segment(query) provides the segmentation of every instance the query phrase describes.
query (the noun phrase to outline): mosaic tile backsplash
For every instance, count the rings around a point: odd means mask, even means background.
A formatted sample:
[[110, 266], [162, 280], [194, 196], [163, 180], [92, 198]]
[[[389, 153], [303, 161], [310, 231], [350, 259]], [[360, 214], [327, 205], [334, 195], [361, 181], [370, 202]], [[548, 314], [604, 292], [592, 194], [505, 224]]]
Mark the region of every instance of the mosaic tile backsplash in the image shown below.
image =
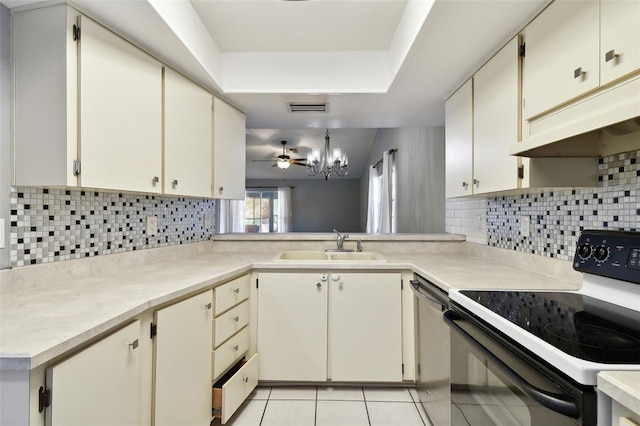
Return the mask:
[[[13, 267], [166, 246], [202, 241], [214, 234], [214, 222], [215, 201], [210, 199], [182, 198], [156, 195], [23, 187], [15, 187], [11, 189], [10, 262]], [[157, 233], [152, 236], [146, 233], [147, 216], [157, 216]]]
[[[522, 190], [520, 194], [479, 199], [486, 203], [486, 222], [487, 242], [490, 246], [515, 250], [567, 260], [573, 257], [578, 237], [582, 229], [603, 229], [640, 231], [640, 200], [638, 192], [640, 185], [640, 168], [638, 164], [640, 157], [640, 150], [626, 153], [600, 158], [598, 168], [598, 186], [593, 188], [580, 188], [561, 190]], [[476, 219], [478, 198], [466, 200], [448, 200], [447, 205], [454, 202], [458, 218], [465, 209], [464, 203], [469, 204], [468, 214]], [[520, 220], [523, 215], [531, 218], [530, 237], [525, 237], [520, 234]], [[449, 212], [455, 210], [447, 208], [447, 232], [454, 232], [457, 219], [453, 218]]]

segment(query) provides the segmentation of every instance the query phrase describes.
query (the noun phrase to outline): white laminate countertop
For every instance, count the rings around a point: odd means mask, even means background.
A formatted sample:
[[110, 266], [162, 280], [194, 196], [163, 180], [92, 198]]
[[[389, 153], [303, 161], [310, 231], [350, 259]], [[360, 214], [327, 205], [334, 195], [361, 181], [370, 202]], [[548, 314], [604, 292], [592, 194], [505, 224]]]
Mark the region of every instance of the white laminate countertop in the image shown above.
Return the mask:
[[598, 373], [597, 382], [598, 389], [634, 412], [640, 415], [640, 371], [607, 371]]
[[[505, 265], [499, 261], [463, 253], [428, 254], [412, 253], [382, 253], [389, 261], [385, 263], [333, 263], [277, 262], [273, 260], [277, 253], [205, 252], [138, 266], [114, 264], [112, 271], [106, 272], [103, 264], [100, 273], [88, 273], [83, 276], [48, 276], [40, 284], [23, 283], [0, 295], [0, 370], [27, 370], [35, 368], [79, 347], [96, 336], [122, 325], [141, 313], [171, 301], [212, 287], [251, 270], [292, 270], [301, 268], [318, 270], [401, 270], [417, 272], [446, 290], [454, 288], [541, 289], [576, 290], [580, 286], [574, 282], [557, 280]], [[4, 271], [0, 278], [8, 283], [10, 271]], [[69, 261], [66, 265], [73, 267], [75, 261]]]

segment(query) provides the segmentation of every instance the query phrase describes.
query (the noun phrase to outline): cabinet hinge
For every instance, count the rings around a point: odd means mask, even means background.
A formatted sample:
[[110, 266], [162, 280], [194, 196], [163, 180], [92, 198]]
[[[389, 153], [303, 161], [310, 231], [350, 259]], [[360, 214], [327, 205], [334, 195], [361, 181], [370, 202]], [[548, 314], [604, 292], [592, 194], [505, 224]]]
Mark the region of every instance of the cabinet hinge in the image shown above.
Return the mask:
[[401, 291], [403, 288], [403, 279], [401, 279]]
[[417, 364], [416, 368], [418, 376], [419, 374], [420, 376], [420, 364]]
[[81, 165], [80, 161], [76, 160], [74, 160], [73, 163], [73, 172], [74, 176], [78, 176], [81, 172]]
[[150, 326], [150, 338], [153, 339], [157, 334], [157, 325], [153, 323], [151, 323]]
[[45, 407], [49, 407], [51, 403], [51, 395], [49, 390], [45, 390], [43, 386], [41, 386], [38, 391], [39, 395], [38, 398], [38, 402], [39, 412], [42, 413]]
[[520, 46], [519, 53], [520, 57], [525, 57], [526, 49], [526, 44], [524, 43], [521, 45]]
[[517, 177], [520, 179], [524, 179], [524, 165], [520, 165], [519, 167], [518, 165]]
[[260, 280], [256, 279], [256, 287], [258, 290], [259, 286], [259, 281]]
[[73, 27], [73, 41], [78, 41], [80, 38], [81, 31], [79, 26], [78, 26], [74, 24]]
[[402, 365], [402, 374], [404, 374], [405, 370], [404, 363]]

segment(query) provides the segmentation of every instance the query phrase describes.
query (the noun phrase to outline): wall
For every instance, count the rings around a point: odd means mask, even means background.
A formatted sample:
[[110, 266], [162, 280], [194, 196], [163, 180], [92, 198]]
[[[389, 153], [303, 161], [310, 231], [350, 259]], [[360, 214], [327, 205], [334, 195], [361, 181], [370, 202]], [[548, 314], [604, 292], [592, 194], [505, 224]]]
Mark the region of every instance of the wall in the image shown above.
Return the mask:
[[[144, 194], [106, 192], [102, 191], [15, 187], [11, 189], [11, 224], [10, 265], [14, 267], [42, 263], [181, 244], [208, 240], [215, 232], [214, 227], [204, 228], [204, 217], [209, 214], [214, 224], [215, 200], [207, 199], [186, 198]], [[157, 216], [158, 232], [154, 237], [146, 234], [146, 216]]]
[[0, 226], [0, 234], [4, 235], [0, 241], [0, 262], [0, 269], [7, 267], [9, 263], [9, 194], [12, 168], [11, 163], [11, 77], [10, 54], [10, 18], [9, 9], [0, 3], [0, 222], [4, 221]]
[[[484, 241], [491, 246], [526, 252], [567, 260], [573, 257], [580, 232], [585, 229], [602, 229], [640, 231], [640, 178], [640, 150], [600, 158], [598, 168], [598, 186], [585, 188], [522, 190], [514, 194], [476, 198], [447, 199], [446, 220], [446, 232], [467, 234], [470, 240]], [[520, 235], [520, 219], [523, 215], [531, 218], [530, 237]]]
[[292, 212], [293, 216], [292, 225], [292, 232], [331, 232], [334, 228], [342, 232], [364, 232], [364, 225], [360, 221], [360, 181], [356, 179], [330, 178], [327, 182], [322, 178], [318, 177], [314, 179], [282, 180], [246, 180], [246, 187], [264, 187], [293, 186], [291, 193]]
[[[445, 228], [445, 198], [444, 194], [445, 164], [445, 151], [444, 128], [399, 128], [395, 129], [379, 129], [367, 163], [372, 165], [382, 158], [383, 151], [395, 148], [398, 149], [394, 159], [397, 169], [397, 232], [402, 233], [432, 233], [443, 232]], [[368, 168], [361, 178], [361, 202], [363, 206], [361, 218], [364, 227], [366, 226], [368, 183]]]

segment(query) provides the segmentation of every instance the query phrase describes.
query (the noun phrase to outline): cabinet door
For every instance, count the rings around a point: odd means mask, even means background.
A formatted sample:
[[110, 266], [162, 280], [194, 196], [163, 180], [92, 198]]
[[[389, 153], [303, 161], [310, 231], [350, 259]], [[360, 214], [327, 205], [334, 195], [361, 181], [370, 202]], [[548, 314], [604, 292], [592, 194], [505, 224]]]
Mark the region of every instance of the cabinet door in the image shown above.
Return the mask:
[[327, 381], [327, 318], [328, 284], [326, 276], [322, 277], [320, 273], [267, 273], [259, 275], [258, 301], [258, 332], [259, 374], [260, 380]]
[[46, 424], [50, 426], [127, 425], [141, 425], [142, 389], [142, 357], [141, 350], [138, 346], [141, 338], [141, 330], [140, 321], [136, 321], [131, 324], [54, 366], [47, 369], [47, 384], [52, 396], [51, 405], [45, 414]]
[[474, 177], [477, 181], [473, 189], [474, 194], [518, 188], [517, 170], [518, 158], [509, 155], [509, 145], [518, 142], [518, 111], [519, 107], [518, 92], [518, 41], [516, 37], [501, 50], [474, 75], [473, 100], [473, 151]]
[[601, 84], [605, 84], [624, 76], [640, 68], [640, 1], [618, 0], [601, 0], [601, 49], [600, 53], [601, 69]]
[[171, 69], [165, 68], [164, 79], [164, 194], [204, 197], [211, 197], [211, 165], [212, 139], [212, 95], [192, 82]]
[[401, 297], [401, 273], [343, 273], [331, 275], [330, 318], [330, 376], [333, 381], [402, 382], [402, 320]]
[[472, 91], [473, 83], [470, 79], [452, 95], [445, 103], [446, 173], [446, 198], [453, 197], [471, 195], [472, 176], [473, 168], [472, 160], [473, 148]]
[[213, 167], [213, 197], [220, 199], [245, 199], [246, 136], [245, 115], [218, 98], [214, 98], [214, 124]]
[[79, 108], [80, 134], [81, 186], [88, 187], [159, 193], [162, 162], [162, 69], [161, 64], [132, 45], [89, 19], [81, 17], [81, 33], [79, 57], [80, 103]]
[[526, 51], [523, 63], [523, 109], [524, 119], [529, 119], [533, 117], [598, 87], [599, 83], [599, 2], [595, 0], [556, 0], [525, 28], [524, 33]]
[[211, 418], [212, 383], [211, 378], [212, 331], [212, 308], [213, 294], [211, 290], [155, 312], [155, 322], [157, 326], [157, 334], [155, 338], [154, 425], [208, 425]]

